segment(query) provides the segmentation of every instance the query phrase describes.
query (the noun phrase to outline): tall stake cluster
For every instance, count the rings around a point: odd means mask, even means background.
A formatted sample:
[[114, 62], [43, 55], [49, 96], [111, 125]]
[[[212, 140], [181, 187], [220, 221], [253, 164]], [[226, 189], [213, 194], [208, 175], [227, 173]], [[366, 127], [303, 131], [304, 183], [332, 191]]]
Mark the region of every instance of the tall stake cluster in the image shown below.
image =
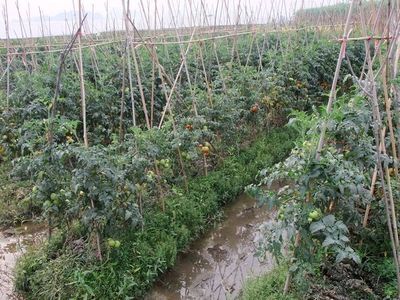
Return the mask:
[[[378, 182], [382, 190], [389, 236], [391, 242], [393, 258], [396, 269], [397, 279], [397, 287], [400, 294], [400, 250], [397, 213], [398, 209], [398, 199], [394, 198], [392, 187], [393, 180], [399, 180], [398, 163], [400, 141], [395, 133], [399, 128], [399, 107], [400, 102], [398, 89], [392, 82], [397, 76], [400, 51], [400, 28], [399, 24], [400, 8], [400, 2], [396, 0], [389, 0], [380, 2], [372, 20], [368, 20], [365, 14], [365, 7], [368, 1], [352, 0], [350, 7], [343, 37], [341, 41], [341, 48], [327, 108], [327, 114], [331, 112], [336, 96], [336, 84], [341, 64], [345, 56], [346, 44], [352, 40], [349, 35], [353, 31], [349, 28], [351, 19], [357, 17], [363, 37], [358, 39], [364, 40], [365, 50], [365, 62], [360, 74], [352, 74], [357, 76], [356, 81], [369, 100], [372, 108], [373, 130], [375, 140], [376, 156], [376, 166], [371, 175], [372, 180], [370, 190], [372, 195]], [[324, 142], [326, 128], [326, 124], [323, 125], [315, 159], [319, 159]], [[387, 163], [384, 163], [384, 158], [388, 154], [392, 160], [392, 167], [395, 177], [391, 177], [391, 171]], [[363, 225], [367, 227], [371, 206], [367, 205]], [[287, 286], [290, 279], [288, 275]]]
[[[393, 194], [392, 188], [393, 180], [399, 180], [400, 133], [400, 89], [393, 83], [398, 75], [400, 55], [400, 0], [385, 0], [372, 7], [373, 1], [351, 0], [345, 20], [336, 14], [306, 15], [298, 14], [296, 18], [292, 18], [297, 9], [302, 9], [307, 1], [271, 0], [264, 6], [261, 0], [256, 8], [239, 0], [232, 5], [228, 0], [215, 0], [211, 15], [205, 0], [170, 1], [137, 1], [121, 0], [123, 15], [117, 17], [110, 12], [108, 0], [105, 5], [107, 11], [106, 32], [96, 37], [92, 12], [91, 34], [82, 35], [83, 28], [87, 34], [90, 30], [83, 12], [82, 2], [78, 0], [78, 29], [74, 32], [66, 17], [65, 26], [73, 34], [69, 41], [64, 37], [52, 38], [50, 22], [46, 29], [46, 21], [39, 7], [42, 39], [35, 42], [28, 13], [28, 32], [16, 1], [22, 40], [11, 39], [8, 0], [3, 7], [4, 22], [6, 37], [4, 45], [0, 42], [0, 50], [6, 50], [6, 67], [0, 69], [0, 84], [4, 77], [6, 92], [6, 108], [13, 107], [9, 100], [12, 92], [10, 73], [14, 57], [20, 57], [26, 68], [37, 68], [37, 58], [41, 55], [60, 53], [53, 100], [49, 112], [48, 142], [52, 145], [57, 103], [61, 88], [62, 74], [67, 56], [71, 53], [78, 55], [75, 61], [80, 83], [80, 103], [82, 119], [84, 147], [89, 148], [88, 128], [86, 120], [85, 64], [84, 55], [90, 54], [90, 61], [98, 77], [101, 78], [95, 49], [107, 45], [120, 45], [123, 58], [121, 68], [122, 72], [119, 123], [119, 141], [124, 143], [126, 98], [130, 99], [132, 115], [128, 117], [134, 127], [139, 126], [147, 130], [163, 128], [167, 120], [171, 121], [173, 134], [177, 132], [175, 115], [182, 96], [180, 90], [183, 80], [187, 83], [191, 96], [193, 117], [198, 115], [194, 86], [204, 86], [207, 93], [208, 107], [212, 108], [216, 98], [212, 81], [206, 67], [215, 62], [223, 91], [227, 91], [226, 80], [218, 50], [218, 44], [225, 44], [231, 64], [249, 66], [252, 53], [256, 52], [259, 58], [259, 70], [264, 71], [264, 55], [269, 47], [280, 47], [279, 33], [291, 31], [295, 32], [309, 28], [316, 30], [334, 30], [338, 27], [343, 29], [337, 62], [329, 96], [327, 111], [329, 116], [335, 101], [339, 77], [346, 55], [346, 46], [354, 41], [363, 40], [365, 47], [365, 61], [361, 73], [352, 75], [361, 89], [368, 97], [373, 108], [374, 132], [377, 155], [375, 168], [372, 172], [370, 190], [372, 195], [378, 183], [382, 189], [387, 223], [397, 275], [398, 287], [400, 292], [400, 246], [396, 212], [398, 201]], [[170, 45], [178, 45], [179, 62], [174, 71], [172, 67], [164, 67], [159, 58], [173, 56]], [[156, 79], [160, 80], [165, 102], [161, 110], [159, 119], [155, 116], [156, 96]], [[248, 54], [245, 61], [240, 61], [238, 36], [248, 36]], [[324, 144], [327, 127], [326, 122], [322, 127], [315, 160], [320, 159]], [[188, 186], [181, 150], [178, 146], [176, 153], [187, 190]], [[150, 57], [151, 74], [145, 74], [143, 51]], [[159, 196], [163, 198], [158, 167], [154, 161], [154, 167], [158, 182]], [[392, 157], [394, 178], [388, 165], [383, 162], [386, 155]], [[272, 32], [278, 33], [275, 45], [271, 45], [267, 35]], [[365, 213], [363, 225], [367, 227], [371, 208], [368, 204]], [[98, 256], [101, 260], [99, 233], [96, 238]], [[151, 78], [151, 90], [147, 92], [145, 78]], [[191, 63], [199, 64], [195, 74], [191, 74]], [[288, 274], [284, 291], [288, 290], [291, 278]], [[362, 32], [362, 37], [350, 36], [355, 32]], [[324, 0], [323, 4], [327, 5], [338, 2]], [[204, 155], [204, 168], [207, 175], [207, 161]], [[296, 244], [300, 243], [301, 236], [297, 233]], [[371, 15], [365, 15], [366, 7], [371, 11]], [[136, 21], [140, 11], [142, 23]], [[259, 39], [262, 35], [263, 40], [260, 48]], [[93, 200], [90, 205], [95, 208]], [[118, 28], [120, 22], [123, 26]]]

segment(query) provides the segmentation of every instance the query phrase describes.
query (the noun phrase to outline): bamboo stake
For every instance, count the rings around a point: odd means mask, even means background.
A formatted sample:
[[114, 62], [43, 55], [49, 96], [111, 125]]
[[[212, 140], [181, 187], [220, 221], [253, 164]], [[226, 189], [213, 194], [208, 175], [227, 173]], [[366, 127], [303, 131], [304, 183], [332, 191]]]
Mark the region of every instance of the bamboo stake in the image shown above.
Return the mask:
[[[393, 62], [392, 67], [387, 68], [387, 76], [391, 81], [390, 88], [392, 92], [394, 100], [394, 108], [397, 114], [400, 114], [400, 91], [396, 84], [395, 85], [391, 79], [396, 78], [398, 72], [400, 53], [400, 35], [397, 34], [397, 38], [395, 37], [391, 42], [393, 47], [387, 47], [392, 48], [388, 54], [388, 59], [387, 63], [389, 64], [389, 60]], [[388, 28], [388, 35], [396, 33], [398, 24], [400, 23], [400, 5], [399, 1], [395, 1], [394, 4], [393, 11], [398, 13], [394, 17], [394, 24]], [[397, 148], [398, 152], [398, 157], [400, 157], [400, 141], [399, 139]], [[397, 130], [400, 131], [400, 123], [397, 119], [396, 126]]]
[[[30, 5], [28, 2], [28, 10], [27, 14], [29, 30], [30, 34], [30, 45], [31, 49], [33, 49], [35, 48], [33, 36], [32, 30], [31, 19], [30, 10], [31, 12]], [[31, 61], [33, 70], [36, 70], [37, 68], [38, 63], [37, 65], [36, 55], [32, 54], [34, 55], [31, 55]]]
[[106, 33], [108, 33], [109, 19], [109, 0], [106, 0], [105, 6], [106, 12], [106, 20], [105, 29]]
[[[185, 168], [180, 147], [178, 146], [177, 150], [178, 158], [178, 159], [183, 177], [186, 192], [188, 192], [189, 185], [188, 184], [188, 180], [186, 174]], [[158, 67], [158, 69], [159, 75], [162, 81], [163, 89], [165, 97], [165, 99], [168, 99], [168, 96], [166, 88], [165, 80], [163, 79], [162, 72], [160, 67]], [[176, 125], [174, 117], [172, 110], [170, 106], [168, 106], [169, 113], [172, 120], [173, 132], [176, 136], [177, 132]]]
[[[383, 170], [380, 155], [379, 147], [377, 147], [378, 161], [377, 160], [378, 169], [383, 191], [383, 195], [385, 206], [390, 237], [392, 246], [394, 260], [395, 262], [397, 279], [398, 283], [398, 290], [400, 293], [400, 279], [399, 256], [399, 249], [397, 227], [397, 220], [395, 214], [393, 199], [390, 182], [390, 175], [387, 167], [385, 167], [385, 171]], [[373, 96], [370, 98], [373, 100], [374, 116], [375, 122], [379, 124], [379, 111], [375, 87], [374, 86]], [[375, 136], [377, 143], [384, 141], [384, 137], [380, 134], [376, 132], [379, 130], [375, 129]], [[388, 182], [389, 196], [387, 196], [384, 171], [386, 174], [386, 179]], [[375, 125], [374, 127], [378, 127], [380, 125]], [[372, 68], [370, 67], [372, 73]]]
[[[156, 81], [155, 75], [155, 71], [156, 65], [155, 60], [152, 60], [152, 71], [151, 76], [152, 81], [151, 88], [151, 101], [150, 118], [150, 122], [152, 128], [154, 124], [154, 115], [155, 95], [155, 79]], [[157, 30], [157, 0], [155, 0], [154, 5], [154, 34], [156, 34]], [[153, 55], [154, 56], [156, 51], [156, 47], [154, 46], [152, 47]], [[154, 39], [153, 35], [151, 39]]]
[[[176, 87], [178, 79], [179, 79], [184, 63], [182, 60], [178, 72], [176, 76], [169, 95], [167, 99], [167, 102], [163, 111], [161, 119], [159, 123], [158, 128], [160, 129], [163, 123], [166, 112], [170, 104], [171, 99]], [[190, 43], [188, 45], [184, 55], [186, 57], [189, 51], [191, 46], [191, 42], [193, 39], [196, 30], [196, 26], [193, 30], [193, 31], [192, 35], [190, 39]]]
[[[41, 27], [41, 34], [43, 39], [45, 39], [44, 27], [43, 18], [42, 12], [40, 6], [38, 8], [39, 12]], [[48, 42], [48, 47], [50, 46]]]
[[[128, 71], [129, 85], [131, 102], [132, 114], [132, 119], [133, 125], [135, 128], [137, 124], [136, 121], [136, 117], [135, 100], [133, 88], [132, 72], [131, 61], [131, 51], [132, 51], [133, 54], [133, 50], [126, 52], [127, 58]], [[129, 33], [129, 24], [127, 20], [128, 16], [128, 14], [125, 5], [125, 0], [122, 0], [124, 18], [125, 22], [125, 30], [127, 47], [131, 47], [132, 50], [133, 48], [131, 35]], [[108, 3], [107, 1], [107, 5], [108, 7]]]
[[[332, 111], [333, 103], [336, 97], [336, 88], [342, 62], [345, 53], [346, 47], [346, 38], [348, 38], [351, 31], [349, 29], [351, 16], [352, 16], [355, 0], [352, 0], [350, 6], [343, 34], [343, 39], [337, 63], [333, 81], [328, 102], [327, 108], [327, 112], [329, 115]], [[320, 159], [322, 149], [324, 142], [325, 135], [327, 128], [327, 122], [325, 121], [322, 125], [320, 138], [319, 141], [316, 153], [316, 160]], [[292, 275], [291, 272], [288, 272], [285, 282], [285, 285], [283, 290], [283, 294], [287, 294], [289, 289]], [[299, 245], [301, 237], [299, 232], [297, 232], [295, 242], [295, 249]]]
[[[341, 43], [341, 47], [339, 55], [333, 80], [331, 87], [331, 89], [327, 106], [327, 113], [330, 114], [332, 110], [333, 104], [336, 98], [336, 89], [343, 57], [345, 53], [346, 49], [346, 41], [351, 31], [349, 29], [351, 16], [352, 16], [355, 0], [352, 0], [349, 10], [343, 34], [343, 40]], [[327, 127], [327, 122], [323, 122], [321, 130], [321, 133], [316, 153], [316, 159], [319, 160], [323, 146], [324, 142], [325, 135]]]
[[[396, 271], [398, 292], [400, 293], [400, 265], [399, 267], [400, 257], [399, 252], [400, 248], [397, 224], [397, 220], [393, 197], [391, 185], [390, 174], [387, 166], [382, 167], [380, 143], [382, 146], [383, 154], [386, 154], [385, 143], [385, 136], [380, 129], [382, 122], [380, 113], [376, 87], [373, 71], [371, 55], [370, 54], [369, 43], [365, 41], [365, 47], [368, 64], [367, 63], [368, 70], [367, 77], [371, 86], [371, 96], [370, 98], [372, 103], [374, 124], [374, 133], [376, 142], [378, 174], [379, 174], [382, 186], [388, 225]], [[366, 32], [366, 26], [362, 9], [360, 11], [361, 22], [363, 31]], [[386, 176], [386, 183], [385, 180], [385, 174]]]
[[[372, 197], [375, 191], [375, 186], [377, 178], [377, 174], [378, 170], [377, 166], [375, 166], [372, 176], [370, 188], [370, 193], [371, 197]], [[366, 209], [363, 220], [363, 227], [366, 228], [368, 223], [369, 213], [370, 213], [371, 205], [369, 202], [366, 207]], [[382, 151], [382, 144], [380, 144], [380, 151]], [[386, 128], [385, 128], [382, 130], [386, 130]]]
[[[179, 46], [181, 58], [184, 63], [184, 66], [188, 84], [189, 85], [189, 89], [191, 93], [193, 100], [193, 104], [192, 104], [195, 109], [196, 105], [194, 101], [194, 92], [193, 90], [190, 76], [187, 62], [186, 57], [184, 54], [183, 44], [181, 43], [179, 43]], [[172, 8], [170, 0], [167, 1], [169, 7], [170, 13], [172, 17], [173, 24], [174, 26], [177, 39], [178, 42], [182, 42], [181, 41], [177, 28], [177, 26], [174, 13], [172, 12], [174, 11]], [[197, 111], [197, 109], [194, 110]]]
[[19, 5], [19, 1], [17, 0], [16, 1], [15, 3], [18, 14], [20, 29], [21, 35], [21, 39], [23, 42], [23, 51], [22, 49], [23, 55], [23, 63], [27, 70], [28, 68], [28, 64], [26, 55], [27, 41], [28, 41], [27, 38], [25, 27], [22, 18]]
[[246, 60], [245, 67], [247, 67], [249, 65], [251, 56], [252, 56], [253, 46], [255, 41], [256, 35], [254, 34], [253, 33], [252, 37], [248, 53]]
[[[135, 69], [138, 86], [141, 98], [142, 103], [142, 107], [145, 119], [147, 129], [150, 129], [150, 123], [148, 115], [147, 107], [144, 92], [144, 90], [140, 74], [139, 66], [136, 54], [136, 50], [135, 47], [132, 46], [131, 48], [134, 65]], [[128, 15], [126, 15], [126, 18], [128, 18]]]
[[207, 176], [208, 174], [208, 168], [206, 154], [203, 154], [203, 161], [204, 175]]
[[60, 56], [60, 60], [57, 72], [55, 87], [55, 91], [51, 106], [50, 111], [48, 134], [48, 141], [50, 145], [53, 143], [53, 132], [54, 120], [56, 112], [57, 106], [58, 97], [60, 92], [61, 78], [62, 72], [64, 68], [65, 62], [65, 60], [67, 56], [71, 51], [73, 47], [73, 46], [77, 39], [79, 34], [82, 27], [82, 25], [86, 18], [87, 14], [83, 17], [82, 21], [75, 34], [71, 39], [71, 40], [67, 46], [66, 46], [64, 51], [62, 52]]
[[[217, 50], [215, 39], [213, 37], [212, 41], [213, 51], [217, 64], [219, 75], [221, 79], [223, 92], [224, 91], [225, 93], [227, 90], [225, 80], [223, 73]], [[217, 2], [217, 7], [215, 13], [214, 23], [213, 28], [214, 28], [214, 32], [215, 34], [216, 27], [217, 9], [218, 11], [219, 0]], [[204, 13], [206, 16], [206, 11], [204, 2], [205, 1], [201, 0], [201, 5]], [[207, 26], [210, 27], [210, 23], [208, 21], [206, 18]], [[193, 16], [192, 8], [190, 5], [191, 15]], [[209, 86], [207, 83], [207, 89], [209, 93]], [[209, 95], [209, 99], [212, 103], [212, 100]], [[202, 64], [204, 65], [203, 61], [202, 59]]]
[[[241, 63], [240, 60], [240, 56], [237, 47], [237, 37], [238, 36], [234, 35], [233, 40], [233, 42], [231, 54], [231, 62], [230, 66], [232, 69], [235, 56], [235, 51], [237, 56], [239, 67]], [[239, 26], [240, 20], [240, 8], [241, 0], [239, 0], [239, 2], [237, 8], [237, 13], [234, 31], [236, 35]]]
[[[78, 57], [79, 75], [80, 79], [81, 97], [82, 114], [83, 124], [83, 135], [84, 145], [87, 149], [89, 147], [88, 138], [86, 118], [86, 98], [84, 78], [83, 62], [83, 58], [81, 44], [82, 29], [84, 22], [82, 19], [82, 5], [81, 0], [79, 0], [78, 4], [79, 14], [79, 24], [81, 24], [79, 29], [77, 41], [78, 43]], [[100, 240], [100, 236], [99, 229], [96, 227], [95, 232], [97, 252], [97, 258], [102, 262], [102, 254]], [[92, 209], [95, 209], [94, 201], [91, 197], [91, 205]]]
[[[151, 47], [151, 52], [150, 56], [152, 60], [152, 64], [151, 79], [152, 80], [151, 85], [150, 116], [150, 127], [153, 128], [154, 120], [154, 111], [155, 89], [155, 73], [156, 63], [155, 59], [152, 58], [156, 56], [156, 48], [153, 44]], [[149, 14], [150, 13], [146, 14], [143, 2], [144, 1], [140, 0], [140, 2], [143, 14], [147, 24], [148, 31], [151, 32], [150, 22], [149, 18]], [[157, 24], [156, 19], [157, 21], [157, 3], [155, 0], [154, 25], [154, 33], [156, 32]], [[150, 41], [152, 42], [154, 41], [154, 37], [150, 35]]]
[[[140, 57], [137, 57], [136, 54], [135, 47], [132, 47], [132, 52], [135, 69], [136, 73], [137, 81], [142, 102], [142, 106], [145, 117], [146, 125], [149, 130], [151, 128], [148, 113], [147, 107], [144, 94], [144, 89], [141, 78], [140, 74], [140, 70], [138, 62], [138, 60], [141, 66], [141, 62]], [[133, 26], [135, 29], [134, 23], [128, 18], [129, 12], [126, 17]], [[128, 13], [129, 11], [129, 6], [128, 8]], [[143, 66], [142, 69], [144, 71]], [[135, 30], [134, 33], [135, 35]]]
[[206, 86], [209, 103], [209, 105], [212, 109], [213, 105], [212, 94], [212, 91], [206, 70], [203, 54], [202, 48], [202, 44], [200, 44], [198, 48], [199, 48], [199, 54], [203, 72], [205, 82]]
[[[222, 82], [222, 86], [224, 91], [226, 91], [225, 81], [222, 74], [222, 71], [219, 59], [217, 52], [217, 49], [213, 33], [215, 33], [215, 23], [214, 26], [213, 32], [210, 32], [208, 36], [212, 41], [213, 47], [214, 56], [215, 56], [220, 75]], [[195, 18], [193, 11], [192, 1], [189, 1], [189, 6], [188, 17], [192, 20], [194, 25], [196, 16]], [[203, 0], [201, 0], [200, 4], [202, 8], [202, 10], [205, 16], [207, 15], [205, 8], [205, 5]], [[208, 18], [204, 18], [207, 28], [211, 28]], [[204, 41], [198, 41], [197, 43], [200, 49], [201, 46], [202, 48], [202, 42]], [[195, 106], [194, 107], [196, 116], [197, 114], [197, 110]], [[209, 93], [209, 85], [207, 84], [208, 95]], [[219, 4], [219, 0], [217, 0], [217, 9]], [[215, 19], [217, 15], [217, 12], [215, 12]], [[209, 33], [205, 32], [206, 36]], [[204, 64], [203, 59], [202, 62]]]
[[154, 161], [155, 170], [156, 172], [157, 186], [159, 194], [159, 198], [161, 199], [161, 205], [162, 211], [165, 211], [165, 207], [164, 194], [162, 189], [161, 176], [157, 163]]
[[[271, 33], [292, 32], [296, 32], [303, 31], [321, 28], [317, 26], [308, 26], [310, 27], [294, 28], [288, 28], [283, 31], [283, 29], [279, 29], [271, 30], [264, 31], [259, 28], [255, 28], [250, 30], [240, 31], [236, 33], [232, 33], [228, 32], [225, 34], [210, 37], [206, 38], [197, 38], [192, 40], [192, 43], [196, 43], [202, 41], [204, 42], [212, 40], [223, 40], [231, 37], [247, 35], [251, 35], [255, 33]], [[157, 41], [151, 42], [147, 41], [149, 37], [140, 37], [143, 43], [136, 43], [136, 48], [143, 46], [147, 47], [155, 45], [170, 45], [182, 43], [183, 44], [188, 44], [190, 40], [181, 40], [181, 42], [175, 41]], [[82, 49], [93, 47], [99, 47], [112, 44], [124, 42], [122, 41], [126, 40], [121, 38], [120, 39], [116, 39], [112, 40], [101, 40], [97, 43], [87, 44], [82, 43], [81, 46]], [[64, 48], [58, 48], [60, 49], [30, 51], [22, 52], [10, 52], [10, 56], [13, 55], [26, 55], [35, 54], [52, 53], [56, 53], [63, 52]], [[15, 45], [14, 48], [19, 48], [23, 47], [23, 45]], [[333, 26], [322, 26], [325, 28], [329, 28]], [[59, 44], [57, 43], [53, 43], [53, 46]], [[187, 35], [180, 35], [181, 38]], [[72, 50], [77, 50], [77, 48], [73, 48]], [[227, 32], [224, 30], [220, 32]], [[48, 32], [51, 34], [51, 31]]]
[[122, 81], [121, 94], [120, 113], [119, 135], [120, 143], [122, 143], [124, 139], [124, 132], [123, 119], [125, 107], [125, 70], [126, 56], [129, 51], [127, 48], [128, 45], [126, 43], [122, 61]]
[[[179, 162], [184, 181], [185, 190], [188, 191], [189, 187], [184, 164], [180, 147], [178, 146], [177, 150], [178, 158], [178, 162]], [[166, 88], [165, 81], [162, 75], [161, 65], [159, 64], [158, 63], [158, 67], [159, 77], [160, 77], [162, 81], [163, 89], [165, 95], [165, 99], [168, 99], [168, 96]], [[168, 106], [168, 110], [172, 121], [173, 131], [173, 132], [176, 136], [177, 134], [176, 124], [173, 112], [171, 108], [171, 107], [170, 103]], [[190, 76], [188, 71], [186, 68], [188, 78], [189, 86], [190, 90], [192, 91], [190, 80]], [[156, 51], [155, 54], [155, 59], [153, 59], [153, 62], [157, 61], [158, 62], [159, 61]], [[182, 62], [184, 62], [186, 67], [187, 67], [186, 61], [186, 57], [182, 57]], [[171, 13], [174, 21], [175, 23], [175, 18], [172, 12], [171, 10]], [[194, 99], [193, 98], [193, 103], [195, 109], [195, 104]], [[179, 35], [177, 31], [176, 32], [179, 40]], [[196, 115], [197, 111], [195, 110]]]
[[[165, 78], [165, 79], [169, 85], [173, 86], [174, 84], [171, 80], [168, 74], [166, 73], [164, 68], [160, 63], [158, 59], [158, 55], [154, 56], [153, 53], [149, 47], [149, 45], [144, 39], [139, 32], [130, 18], [128, 16], [128, 20], [133, 27], [133, 28], [138, 35], [142, 42], [142, 43], [145, 47], [152, 58], [153, 59], [157, 62], [156, 63], [161, 70], [163, 75]], [[193, 40], [193, 36], [192, 36], [189, 44], [191, 44]], [[179, 97], [179, 94], [176, 95]]]
[[7, 70], [6, 85], [6, 109], [8, 109], [10, 104], [9, 105], [10, 91], [10, 41], [9, 28], [8, 9], [7, 1], [5, 1], [4, 18], [6, 33], [6, 37], [7, 57], [7, 67], [6, 72]]
[[398, 158], [396, 148], [395, 133], [394, 135], [393, 120], [391, 110], [391, 100], [389, 97], [387, 81], [388, 71], [387, 67], [386, 65], [383, 69], [382, 76], [382, 84], [384, 95], [385, 103], [386, 117], [388, 124], [390, 140], [391, 148], [392, 152], [392, 156], [394, 160], [393, 168], [396, 176], [398, 178], [399, 173], [398, 172]]
[[83, 25], [82, 18], [82, 9], [81, 0], [79, 0], [79, 24], [81, 24], [81, 28], [80, 28], [77, 40], [78, 46], [78, 50], [79, 76], [80, 80], [81, 98], [82, 117], [83, 123], [83, 138], [85, 147], [89, 147], [87, 130], [86, 113], [86, 100], [85, 85], [84, 80], [83, 59], [81, 46], [82, 26]]

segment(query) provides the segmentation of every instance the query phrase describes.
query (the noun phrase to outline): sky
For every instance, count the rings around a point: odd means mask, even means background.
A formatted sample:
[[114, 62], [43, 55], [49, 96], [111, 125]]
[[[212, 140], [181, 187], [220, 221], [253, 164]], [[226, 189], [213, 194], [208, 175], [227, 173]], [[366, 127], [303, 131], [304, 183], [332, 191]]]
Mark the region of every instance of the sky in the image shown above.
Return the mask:
[[[150, 28], [191, 26], [194, 19], [197, 25], [218, 24], [251, 23], [266, 23], [268, 20], [291, 16], [296, 9], [332, 4], [347, 1], [341, 0], [203, 0], [204, 6], [200, 0], [125, 0], [125, 5], [129, 1], [130, 13], [138, 29]], [[8, 15], [10, 37], [24, 37], [48, 35], [71, 34], [77, 27], [77, 20], [78, 0], [0, 0], [0, 38], [6, 38], [6, 31], [5, 20]], [[88, 14], [84, 28], [86, 33], [91, 33], [124, 28], [122, 4], [124, 0], [81, 0], [84, 11]]]

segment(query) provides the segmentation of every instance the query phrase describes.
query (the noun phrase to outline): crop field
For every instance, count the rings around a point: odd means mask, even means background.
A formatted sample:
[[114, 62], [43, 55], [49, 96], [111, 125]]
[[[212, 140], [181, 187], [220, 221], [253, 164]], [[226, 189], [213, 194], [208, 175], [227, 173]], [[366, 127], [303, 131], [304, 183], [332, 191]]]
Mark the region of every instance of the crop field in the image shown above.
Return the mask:
[[[399, 196], [400, 116], [400, 2], [395, 0], [373, 1], [335, 1], [310, 5], [305, 1], [265, 1], [255, 6], [250, 3], [220, 0], [207, 7], [207, 0], [191, 0], [181, 7], [181, 1], [149, 2], [121, 1], [121, 16], [100, 33], [94, 30], [94, 13], [87, 13], [80, 1], [76, 1], [74, 22], [64, 22], [69, 34], [50, 34], [51, 25], [42, 21], [38, 37], [28, 34], [30, 23], [19, 17], [21, 34], [17, 35], [8, 16], [11, 3], [3, 1], [4, 36], [0, 36], [0, 257], [0, 299], [285, 299], [398, 299], [400, 290]], [[168, 275], [196, 269], [184, 259], [193, 258], [213, 233], [226, 234], [236, 222], [251, 238], [251, 248], [258, 260], [271, 259], [271, 268], [254, 276], [242, 274], [228, 287], [219, 268], [220, 282], [199, 296], [198, 285], [183, 284], [186, 294], [172, 294]], [[231, 239], [238, 243], [243, 236], [235, 234], [228, 241], [205, 246], [203, 257], [227, 264]], [[229, 205], [243, 200], [243, 194], [256, 200], [254, 205], [229, 215]], [[252, 210], [266, 218], [262, 225], [252, 226]], [[250, 254], [239, 254], [236, 271]], [[135, 9], [141, 13], [142, 23], [136, 20]], [[163, 298], [157, 294], [161, 285], [165, 289]], [[15, 242], [25, 232], [24, 242]], [[257, 210], [268, 210], [268, 216]]]

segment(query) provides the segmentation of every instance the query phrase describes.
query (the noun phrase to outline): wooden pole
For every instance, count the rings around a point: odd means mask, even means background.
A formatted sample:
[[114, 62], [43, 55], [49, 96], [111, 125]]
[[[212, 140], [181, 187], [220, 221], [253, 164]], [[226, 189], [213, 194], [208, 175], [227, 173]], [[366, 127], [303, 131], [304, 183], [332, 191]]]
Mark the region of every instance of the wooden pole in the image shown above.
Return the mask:
[[[377, 157], [377, 166], [383, 192], [383, 197], [385, 205], [389, 234], [390, 235], [394, 261], [396, 269], [397, 283], [398, 292], [400, 293], [400, 247], [397, 224], [398, 220], [396, 214], [391, 184], [390, 173], [387, 166], [382, 167], [382, 162], [380, 145], [382, 145], [382, 154], [386, 154], [385, 137], [383, 130], [380, 129], [382, 122], [379, 106], [377, 92], [370, 51], [370, 45], [368, 41], [364, 41], [367, 60], [367, 78], [369, 81], [371, 93], [370, 98], [372, 105], [372, 109], [374, 124], [374, 133], [376, 145]], [[360, 13], [362, 28], [364, 34], [367, 32], [366, 25], [362, 9], [360, 9]]]
[[124, 127], [123, 120], [125, 108], [125, 68], [126, 58], [127, 52], [129, 52], [127, 43], [126, 45], [125, 43], [123, 58], [122, 59], [122, 81], [121, 94], [120, 113], [119, 135], [120, 144], [124, 141]]
[[[127, 51], [126, 53], [127, 57], [128, 75], [129, 81], [129, 85], [131, 102], [132, 114], [132, 119], [133, 125], [135, 128], [137, 124], [136, 121], [136, 117], [135, 100], [133, 88], [132, 70], [131, 63], [131, 51], [132, 51], [133, 54], [133, 50], [128, 49], [133, 49], [134, 46], [132, 42], [132, 38], [129, 32], [129, 22], [127, 21], [128, 15], [127, 8], [126, 10], [125, 4], [125, 0], [122, 0], [124, 18], [125, 22], [125, 31], [126, 35]], [[107, 4], [108, 6], [108, 1]]]
[[[182, 61], [179, 68], [178, 72], [176, 76], [169, 95], [167, 99], [167, 102], [163, 111], [158, 127], [160, 129], [163, 123], [165, 116], [166, 112], [169, 108], [172, 96], [176, 88], [176, 86], [182, 70], [183, 69], [184, 61]], [[184, 55], [186, 57], [191, 46], [191, 43], [193, 39], [196, 29], [197, 28], [194, 28], [188, 45], [186, 51]]]
[[64, 68], [66, 58], [76, 41], [82, 27], [82, 23], [86, 18], [87, 15], [85, 15], [76, 32], [69, 43], [65, 48], [62, 53], [61, 51], [59, 64], [56, 77], [55, 90], [54, 96], [52, 102], [49, 114], [49, 120], [48, 137], [48, 141], [50, 145], [53, 143], [53, 131], [54, 121], [56, 113], [58, 97], [60, 92], [61, 78], [62, 72]]
[[[349, 10], [343, 34], [343, 39], [336, 66], [336, 68], [328, 102], [327, 109], [328, 116], [332, 112], [333, 104], [336, 97], [336, 88], [342, 62], [346, 49], [346, 40], [350, 33], [349, 29], [350, 25], [350, 20], [353, 13], [354, 4], [356, 0], [352, 0]], [[322, 125], [320, 139], [317, 147], [316, 156], [316, 160], [320, 160], [321, 153], [323, 146], [326, 132], [327, 128], [327, 122], [325, 121]], [[287, 294], [289, 289], [292, 275], [290, 271], [289, 271], [286, 278], [285, 285], [283, 290], [283, 294]], [[295, 247], [298, 247], [301, 239], [299, 232], [296, 232]]]
[[[327, 110], [328, 116], [332, 112], [333, 104], [336, 98], [336, 89], [339, 76], [343, 58], [344, 58], [347, 42], [346, 44], [346, 39], [348, 38], [351, 31], [349, 30], [350, 24], [350, 20], [353, 13], [354, 4], [356, 0], [352, 0], [349, 10], [343, 34], [343, 39], [341, 43], [341, 47], [337, 61], [336, 69], [331, 87], [331, 89], [327, 106]], [[320, 138], [319, 141], [316, 152], [316, 159], [319, 161], [324, 142], [325, 135], [327, 127], [327, 122], [324, 122], [322, 125]]]
[[6, 109], [10, 108], [9, 107], [10, 87], [10, 58], [10, 44], [9, 25], [8, 10], [8, 6], [7, 1], [5, 1], [4, 18], [6, 33], [6, 38], [7, 58], [7, 66], [6, 73], [7, 71], [6, 84]]
[[[150, 124], [150, 120], [149, 120], [147, 108], [146, 101], [144, 93], [144, 90], [141, 77], [140, 72], [138, 61], [136, 54], [136, 50], [133, 44], [131, 43], [130, 42], [133, 60], [136, 74], [137, 82], [141, 98], [142, 103], [142, 107], [145, 119], [147, 129], [151, 128]], [[128, 24], [128, 15], [129, 7], [128, 6], [125, 16], [125, 20], [127, 26]]]
[[[81, 44], [82, 28], [82, 27], [81, 25], [79, 32], [77, 40], [78, 46], [78, 53], [79, 75], [80, 80], [81, 102], [82, 113], [83, 127], [83, 134], [84, 146], [87, 147], [89, 146], [87, 129], [86, 114], [86, 102], [85, 85], [84, 80], [83, 59]], [[83, 25], [82, 20], [82, 9], [81, 0], [79, 0], [79, 24]]]

